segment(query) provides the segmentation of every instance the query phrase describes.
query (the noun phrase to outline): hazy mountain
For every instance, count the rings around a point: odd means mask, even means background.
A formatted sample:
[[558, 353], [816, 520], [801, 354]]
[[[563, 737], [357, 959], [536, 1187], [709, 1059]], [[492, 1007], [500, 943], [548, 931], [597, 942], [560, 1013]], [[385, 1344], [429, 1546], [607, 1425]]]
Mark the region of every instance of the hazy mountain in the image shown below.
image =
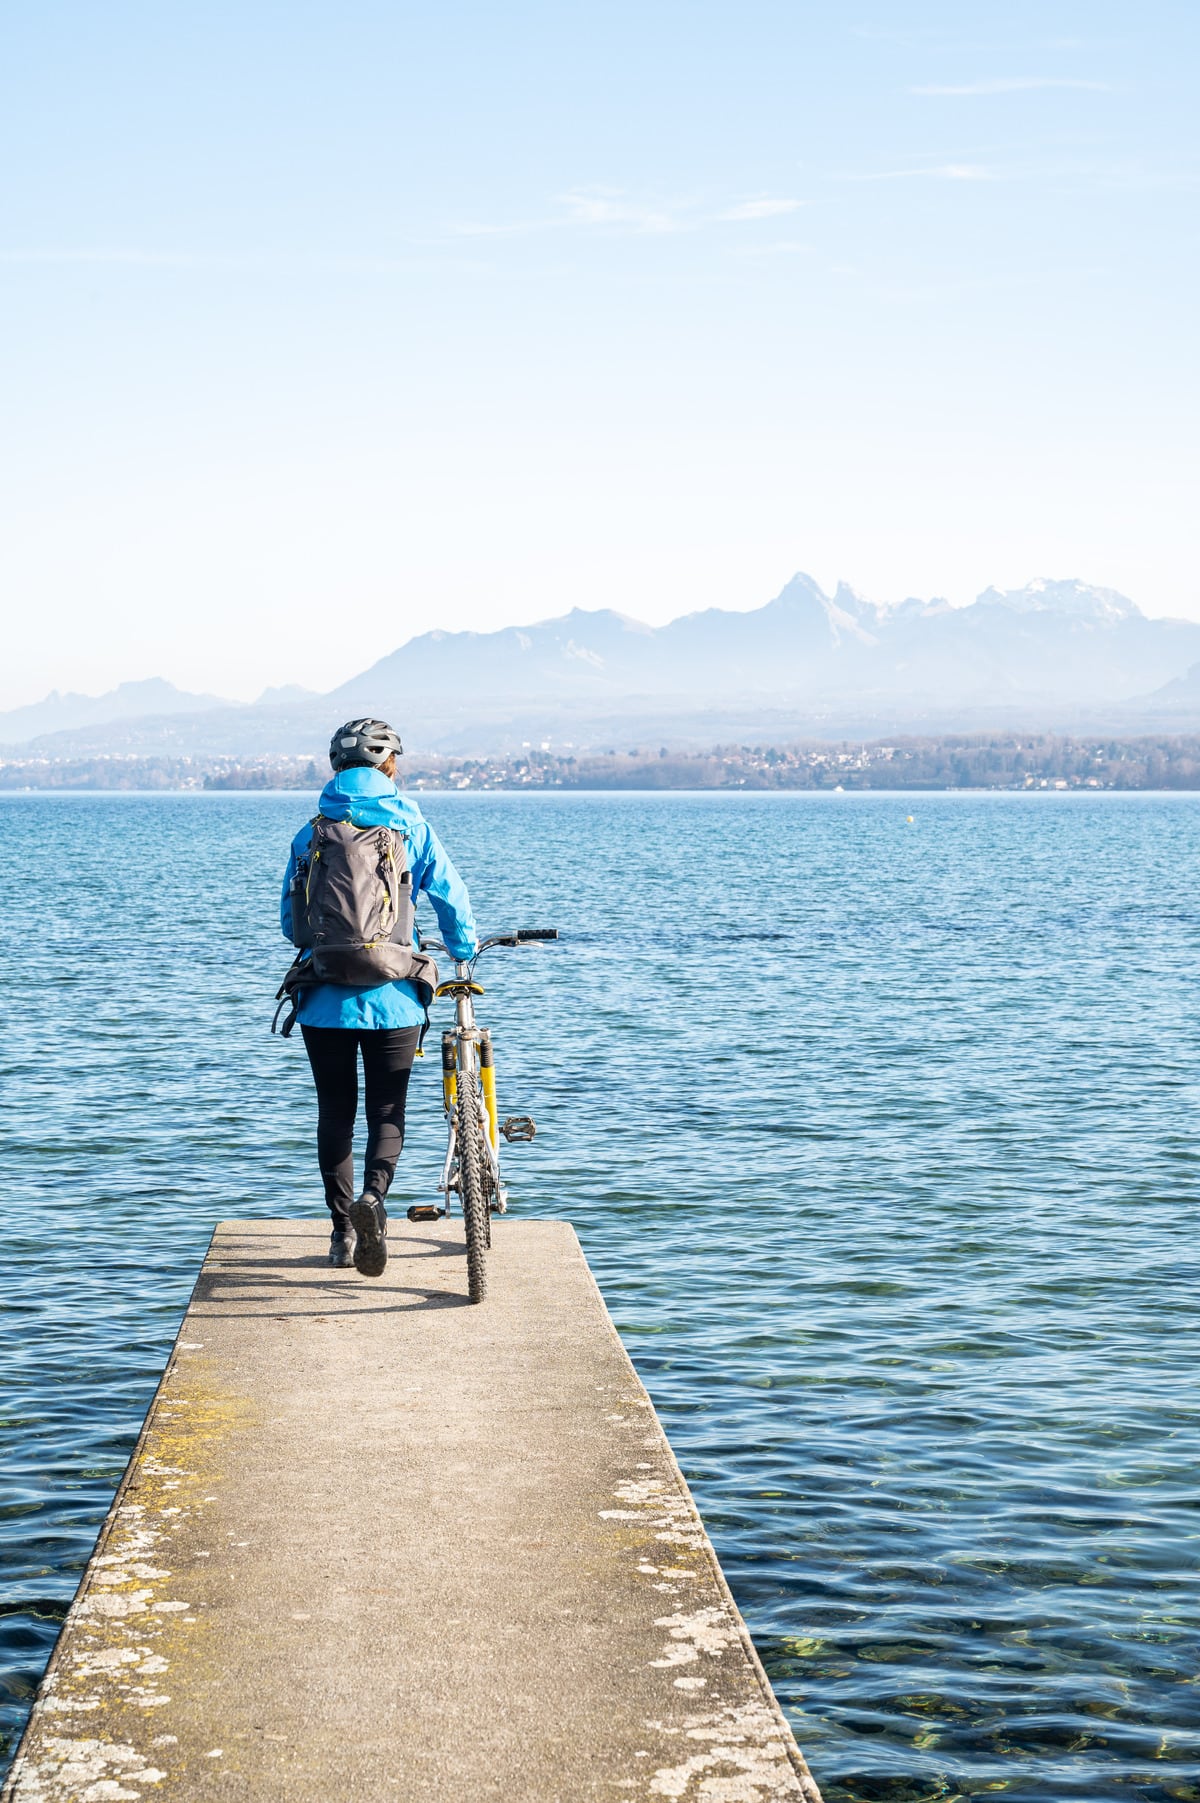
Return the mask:
[[654, 630], [613, 611], [573, 611], [559, 619], [491, 633], [426, 633], [389, 654], [327, 697], [350, 712], [375, 708], [399, 714], [435, 688], [448, 699], [473, 689], [481, 706], [529, 701], [606, 703], [611, 698], [686, 696], [695, 699], [768, 695], [887, 698], [988, 705], [1026, 697], [1088, 705], [1147, 692], [1200, 658], [1200, 623], [1147, 619], [1128, 597], [1076, 581], [1036, 581], [1017, 591], [986, 590], [970, 607], [956, 609], [943, 600], [876, 605], [842, 583], [831, 598], [808, 575], [797, 574], [773, 601], [751, 612], [706, 609]]
[[147, 715], [43, 734], [27, 741], [0, 746], [0, 752], [9, 756], [84, 757], [133, 755], [144, 756], [296, 755], [326, 750], [330, 736], [329, 703], [319, 698], [306, 704], [273, 706], [223, 704], [194, 713]]
[[1200, 623], [1145, 617], [1132, 601], [1114, 591], [1074, 582], [1036, 581], [1017, 591], [986, 590], [970, 608], [952, 609], [936, 604], [903, 604], [881, 646], [895, 659], [892, 693], [900, 686], [896, 678], [941, 692], [979, 699], [1051, 697], [1057, 702], [1089, 706], [1128, 699], [1160, 685], [1195, 659], [1200, 641]]
[[659, 634], [684, 687], [716, 693], [744, 691], [805, 693], [830, 698], [864, 697], [977, 707], [1033, 699], [1069, 705], [1091, 705], [1144, 692], [1181, 670], [1200, 650], [1200, 623], [1147, 619], [1128, 598], [1078, 582], [1035, 582], [1018, 591], [986, 590], [970, 607], [952, 608], [946, 600], [908, 600], [893, 607], [872, 603], [843, 584], [828, 598], [811, 578], [799, 574], [769, 605], [749, 615], [714, 610], [675, 621]]
[[609, 696], [663, 686], [656, 676], [656, 630], [609, 610], [587, 611], [576, 609], [559, 619], [489, 633], [432, 631], [412, 639], [330, 693], [325, 699], [347, 715], [389, 708], [399, 716], [432, 689], [443, 693], [452, 705], [455, 696], [545, 698], [576, 694]]
[[1185, 714], [1189, 716], [1200, 714], [1200, 662], [1192, 665], [1182, 674], [1141, 699], [1143, 704], [1161, 714], [1165, 720], [1173, 714]]
[[296, 684], [285, 684], [266, 688], [256, 699], [255, 706], [266, 707], [293, 705], [317, 698], [318, 692], [311, 690]]
[[[831, 597], [808, 575], [799, 574], [767, 605], [745, 613], [709, 608], [653, 629], [612, 610], [574, 610], [553, 620], [486, 633], [433, 630], [409, 641], [322, 697], [289, 687], [270, 691], [248, 708], [182, 696], [168, 685], [130, 684], [104, 698], [52, 698], [40, 708], [79, 706], [94, 711], [52, 724], [35, 708], [0, 717], [0, 739], [28, 739], [46, 756], [130, 752], [292, 754], [322, 751], [334, 723], [360, 713], [391, 718], [415, 749], [491, 750], [549, 736], [585, 745], [634, 734], [712, 743], [720, 737], [903, 730], [945, 731], [994, 728], [1143, 730], [1161, 716], [1182, 727], [1190, 712], [1200, 721], [1200, 684], [1183, 676], [1200, 664], [1200, 623], [1147, 618], [1126, 596], [1078, 581], [1035, 581], [1018, 590], [987, 589], [967, 608], [913, 597], [896, 605], [875, 604], [842, 583]], [[146, 706], [152, 690], [170, 695], [170, 705]]]
[[43, 701], [0, 713], [0, 744], [22, 742], [44, 734], [148, 716], [188, 715], [212, 708], [228, 708], [233, 704], [211, 695], [186, 693], [160, 677], [127, 682], [97, 697], [52, 691]]

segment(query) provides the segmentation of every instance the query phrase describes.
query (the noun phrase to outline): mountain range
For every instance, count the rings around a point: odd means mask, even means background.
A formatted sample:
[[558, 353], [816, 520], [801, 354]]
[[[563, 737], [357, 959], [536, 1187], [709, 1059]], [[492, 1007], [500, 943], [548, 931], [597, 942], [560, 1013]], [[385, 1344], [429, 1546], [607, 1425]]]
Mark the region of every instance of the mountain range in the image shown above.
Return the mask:
[[115, 689], [97, 697], [53, 691], [41, 701], [0, 714], [0, 743], [27, 741], [39, 736], [80, 727], [102, 727], [112, 722], [157, 715], [189, 714], [230, 705], [219, 697], [184, 692], [159, 677], [122, 683]]
[[428, 631], [387, 654], [356, 676], [319, 695], [292, 688], [269, 690], [252, 705], [183, 693], [162, 680], [126, 684], [99, 698], [60, 694], [0, 716], [0, 742], [10, 754], [60, 756], [120, 753], [294, 755], [320, 750], [337, 721], [363, 712], [395, 720], [414, 749], [487, 752], [543, 736], [594, 748], [615, 735], [657, 733], [680, 744], [726, 737], [835, 736], [880, 730], [961, 730], [1021, 725], [1031, 728], [1192, 729], [1200, 720], [1200, 622], [1146, 617], [1125, 595], [1076, 580], [1037, 580], [1018, 590], [987, 589], [966, 607], [912, 598], [892, 606], [870, 602], [843, 583], [830, 596], [808, 575], [797, 574], [771, 602], [750, 612], [705, 609], [655, 629], [612, 610], [572, 610], [558, 619], [488, 632]]

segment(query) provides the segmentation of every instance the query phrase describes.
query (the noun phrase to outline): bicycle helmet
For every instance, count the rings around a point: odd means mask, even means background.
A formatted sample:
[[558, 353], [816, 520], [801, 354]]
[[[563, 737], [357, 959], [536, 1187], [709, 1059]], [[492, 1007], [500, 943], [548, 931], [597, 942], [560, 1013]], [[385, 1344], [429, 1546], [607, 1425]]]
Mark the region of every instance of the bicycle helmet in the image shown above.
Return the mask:
[[339, 727], [332, 737], [329, 755], [332, 768], [336, 772], [355, 766], [380, 766], [392, 755], [402, 755], [403, 749], [399, 735], [385, 722], [370, 717], [350, 721]]

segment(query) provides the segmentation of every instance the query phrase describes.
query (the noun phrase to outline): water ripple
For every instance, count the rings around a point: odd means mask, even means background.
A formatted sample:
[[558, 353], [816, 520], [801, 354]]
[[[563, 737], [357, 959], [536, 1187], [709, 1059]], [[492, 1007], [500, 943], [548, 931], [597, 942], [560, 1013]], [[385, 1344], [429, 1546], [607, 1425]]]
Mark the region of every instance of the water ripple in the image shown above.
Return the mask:
[[[572, 1219], [698, 1497], [723, 1563], [829, 1803], [1200, 1799], [1200, 1426], [1193, 1398], [1199, 1347], [1196, 1112], [1200, 1081], [1194, 1020], [1200, 801], [1186, 797], [691, 796], [426, 797], [490, 924], [559, 922], [562, 946], [495, 958], [487, 1016], [499, 1034], [502, 1107], [535, 1112], [540, 1136], [511, 1159], [518, 1208]], [[313, 1114], [302, 1053], [267, 1037], [271, 995], [287, 957], [272, 924], [280, 862], [307, 798], [294, 796], [4, 797], [0, 901], [11, 930], [0, 1082], [6, 1106], [4, 1351], [9, 1381], [0, 1415], [0, 1721], [15, 1734], [142, 1419], [215, 1219], [320, 1213], [310, 1154]], [[436, 1070], [419, 1066], [400, 1193], [426, 1191], [436, 1163]], [[72, 897], [46, 935], [45, 896]]]

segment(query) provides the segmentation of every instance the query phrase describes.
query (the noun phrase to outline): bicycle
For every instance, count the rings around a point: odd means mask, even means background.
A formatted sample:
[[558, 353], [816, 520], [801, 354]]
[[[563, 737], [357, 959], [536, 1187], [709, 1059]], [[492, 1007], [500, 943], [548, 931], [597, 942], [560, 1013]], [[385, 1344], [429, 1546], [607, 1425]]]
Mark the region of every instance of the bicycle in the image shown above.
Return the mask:
[[[491, 1214], [506, 1212], [508, 1196], [500, 1173], [499, 1142], [531, 1142], [537, 1128], [529, 1115], [508, 1116], [501, 1124], [497, 1116], [494, 1055], [490, 1032], [475, 1023], [474, 1000], [485, 993], [473, 974], [479, 958], [494, 947], [558, 940], [556, 927], [498, 934], [482, 941], [473, 959], [455, 962], [455, 977], [436, 986], [435, 997], [455, 999], [456, 1025], [442, 1032], [443, 1103], [448, 1121], [448, 1143], [438, 1188], [445, 1196], [445, 1207], [413, 1205], [407, 1215], [415, 1221], [443, 1218], [451, 1212], [453, 1194], [458, 1193], [464, 1222], [470, 1302], [481, 1303], [487, 1294], [486, 1254], [491, 1244]], [[447, 951], [443, 941], [421, 937], [420, 951]]]

